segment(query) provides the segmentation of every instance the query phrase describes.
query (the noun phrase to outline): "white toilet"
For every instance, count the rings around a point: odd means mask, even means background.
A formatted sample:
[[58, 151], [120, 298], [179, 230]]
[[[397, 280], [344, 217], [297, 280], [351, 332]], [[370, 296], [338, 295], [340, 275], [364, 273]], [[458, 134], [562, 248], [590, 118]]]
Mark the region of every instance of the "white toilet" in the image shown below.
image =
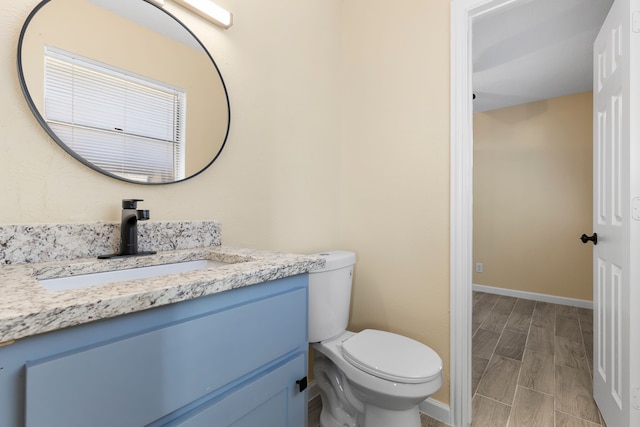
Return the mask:
[[442, 361], [435, 351], [423, 344], [401, 335], [370, 329], [357, 333], [346, 331], [349, 315], [353, 269], [356, 260], [355, 253], [344, 251], [331, 251], [314, 255], [326, 257], [326, 267], [310, 272], [309, 287], [309, 339], [314, 350], [314, 377], [320, 389], [323, 408], [320, 422], [322, 427], [421, 427], [418, 405], [442, 386]]

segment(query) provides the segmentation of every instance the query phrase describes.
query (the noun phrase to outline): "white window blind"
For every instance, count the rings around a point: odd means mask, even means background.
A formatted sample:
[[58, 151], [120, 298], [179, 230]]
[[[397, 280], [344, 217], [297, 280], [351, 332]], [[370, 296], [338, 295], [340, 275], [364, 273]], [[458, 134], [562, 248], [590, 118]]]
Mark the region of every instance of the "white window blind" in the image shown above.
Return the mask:
[[127, 179], [144, 182], [170, 182], [185, 178], [185, 144], [184, 131], [186, 100], [184, 91], [111, 66], [99, 63], [47, 45], [45, 52], [45, 93], [44, 102], [45, 120], [62, 141], [76, 153], [100, 168]]

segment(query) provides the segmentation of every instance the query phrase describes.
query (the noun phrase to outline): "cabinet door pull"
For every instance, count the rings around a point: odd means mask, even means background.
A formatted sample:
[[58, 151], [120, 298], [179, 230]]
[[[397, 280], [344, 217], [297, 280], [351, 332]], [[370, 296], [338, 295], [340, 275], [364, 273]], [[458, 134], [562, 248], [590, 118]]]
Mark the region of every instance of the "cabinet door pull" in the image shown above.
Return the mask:
[[296, 381], [296, 385], [297, 383], [299, 386], [299, 392], [300, 392], [304, 391], [307, 387], [307, 378], [306, 376], [301, 379]]

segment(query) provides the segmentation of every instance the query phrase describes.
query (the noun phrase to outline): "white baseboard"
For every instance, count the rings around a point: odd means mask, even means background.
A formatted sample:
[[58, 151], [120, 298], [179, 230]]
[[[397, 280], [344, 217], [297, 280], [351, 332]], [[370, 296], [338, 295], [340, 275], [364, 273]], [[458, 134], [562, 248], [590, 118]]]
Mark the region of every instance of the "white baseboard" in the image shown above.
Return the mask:
[[420, 403], [419, 408], [420, 411], [431, 417], [448, 425], [451, 425], [451, 415], [450, 406], [444, 404], [438, 401], [431, 398], [429, 398], [424, 401]]
[[501, 288], [475, 284], [473, 284], [472, 287], [473, 291], [476, 291], [513, 297], [538, 301], [564, 305], [589, 309], [593, 309], [593, 305], [592, 301], [542, 294], [531, 292], [521, 291]]

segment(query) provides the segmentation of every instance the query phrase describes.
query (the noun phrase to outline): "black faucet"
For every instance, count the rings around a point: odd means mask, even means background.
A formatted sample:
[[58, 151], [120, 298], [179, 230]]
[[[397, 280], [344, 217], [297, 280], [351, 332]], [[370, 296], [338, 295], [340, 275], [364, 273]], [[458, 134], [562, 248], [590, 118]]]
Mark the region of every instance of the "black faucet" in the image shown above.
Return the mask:
[[121, 231], [120, 254], [115, 254], [97, 256], [101, 259], [111, 258], [127, 256], [144, 255], [151, 255], [157, 253], [154, 251], [138, 252], [138, 237], [137, 222], [151, 219], [148, 210], [137, 209], [137, 202], [144, 201], [141, 199], [122, 199]]
[[138, 220], [149, 220], [149, 210], [137, 210], [137, 202], [144, 201], [141, 199], [125, 199], [122, 201], [121, 232], [120, 255], [133, 255], [138, 254], [138, 237], [137, 224]]

